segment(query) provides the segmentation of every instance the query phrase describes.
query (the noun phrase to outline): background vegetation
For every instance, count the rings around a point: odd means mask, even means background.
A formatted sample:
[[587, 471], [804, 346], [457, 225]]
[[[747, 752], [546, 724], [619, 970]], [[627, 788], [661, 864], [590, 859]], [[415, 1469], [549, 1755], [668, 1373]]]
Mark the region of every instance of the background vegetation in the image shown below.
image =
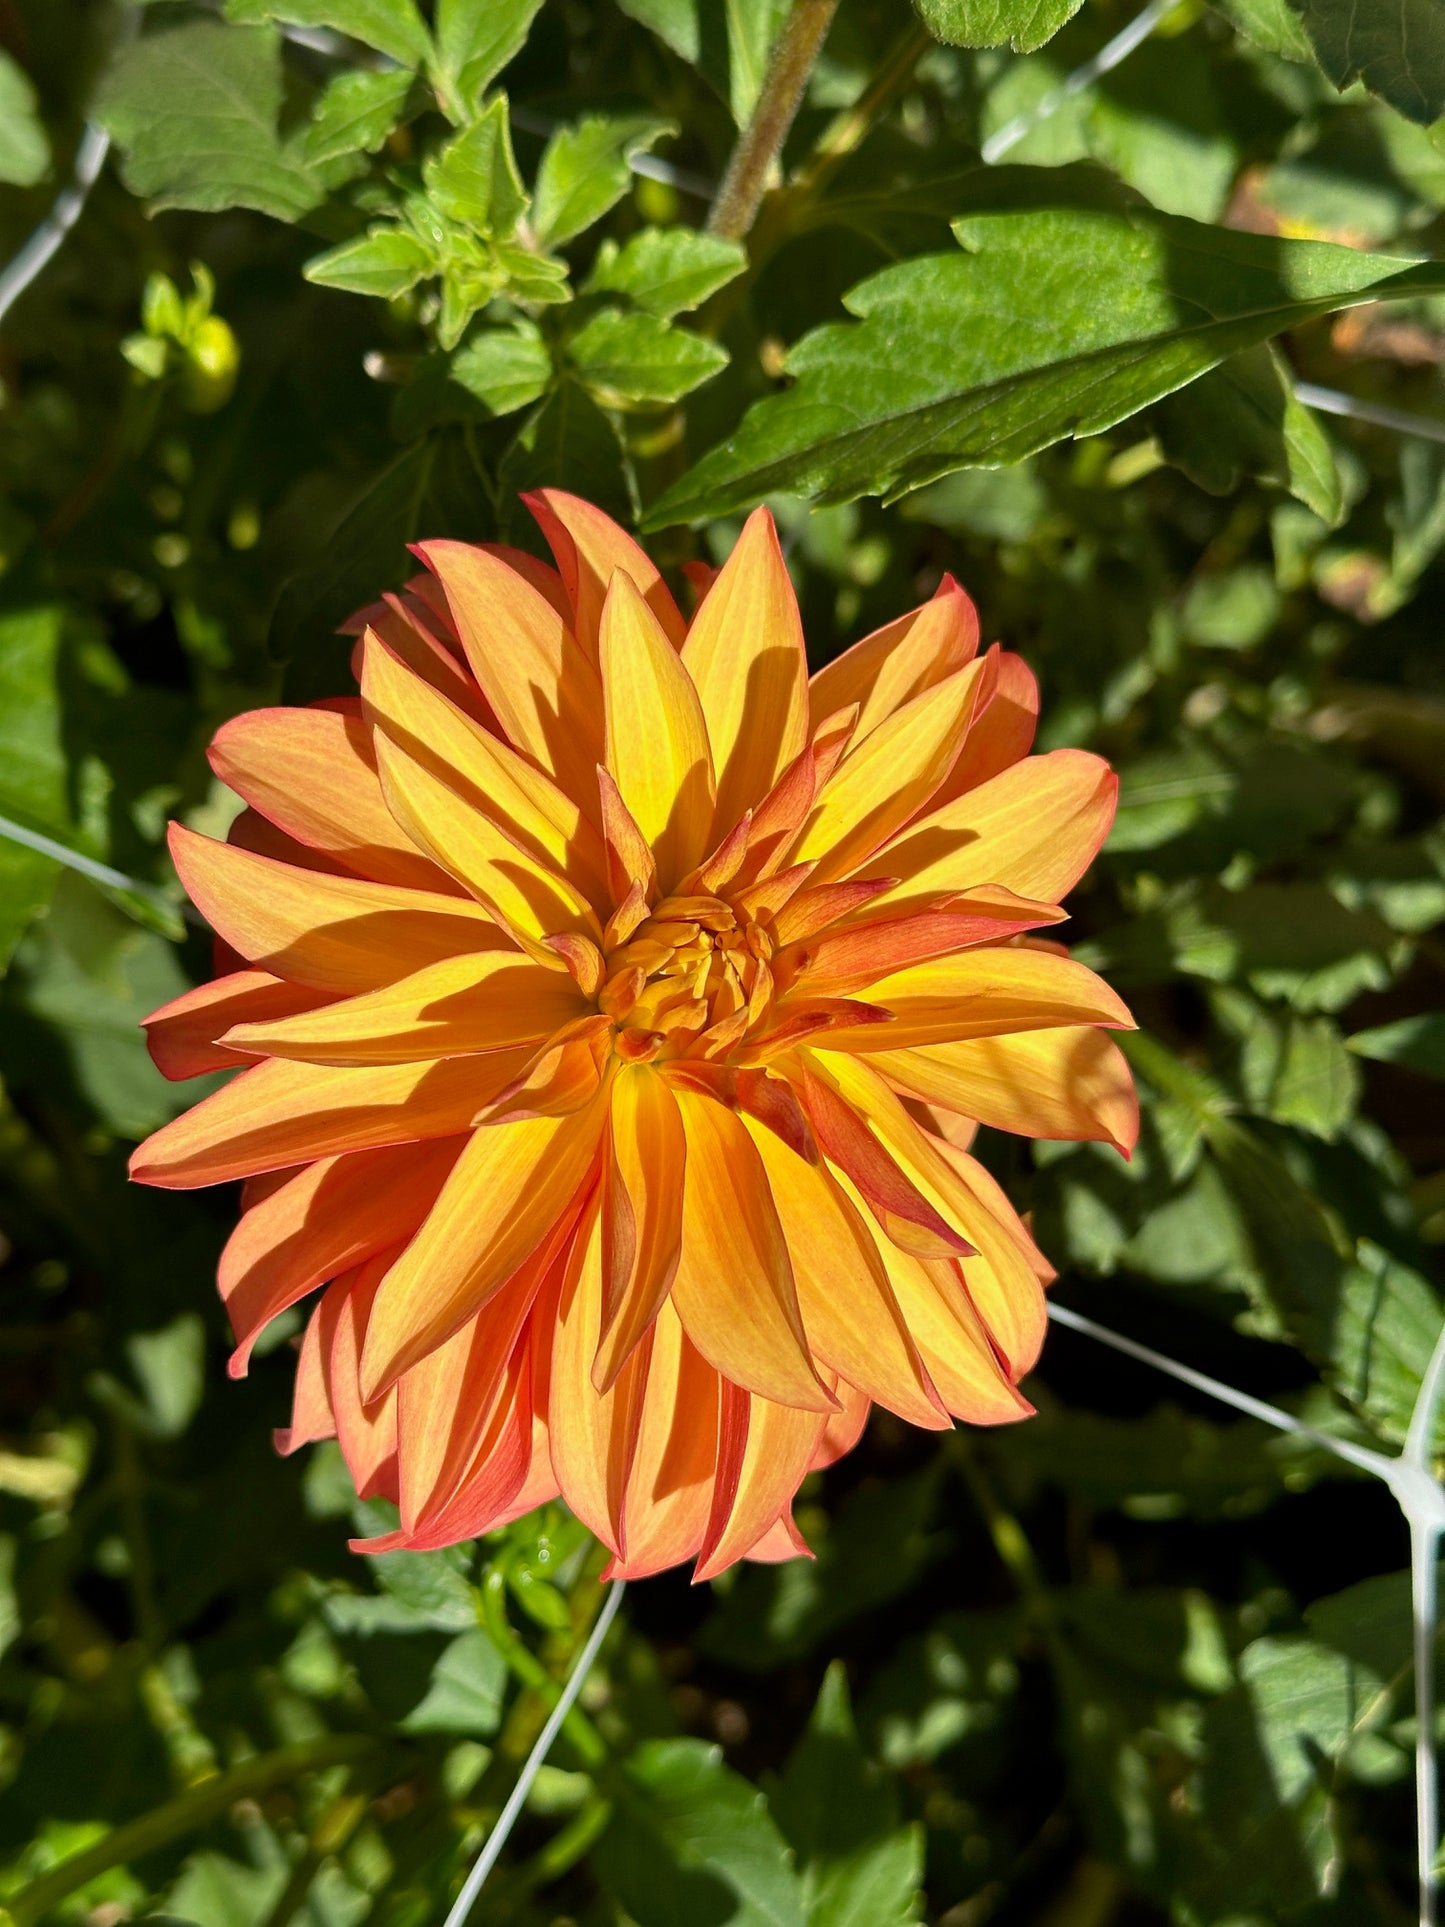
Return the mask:
[[[1444, 1230], [1445, 749], [1445, 447], [1303, 407], [1295, 378], [1441, 419], [1445, 307], [1445, 228], [1445, 14], [1438, 1], [1181, 0], [1146, 43], [986, 166], [979, 150], [1126, 24], [1131, 0], [936, 0], [842, 0], [757, 223], [735, 198], [705, 235], [708, 197], [757, 101], [785, 0], [233, 0], [223, 6], [0, 0], [0, 261], [15, 252], [66, 179], [88, 113], [116, 143], [75, 234], [0, 326], [0, 814], [136, 881], [122, 891], [0, 837], [0, 1426], [0, 1894], [18, 1927], [162, 1916], [204, 1927], [421, 1927], [441, 1919], [600, 1604], [595, 1548], [556, 1506], [471, 1549], [363, 1560], [345, 1542], [386, 1508], [356, 1503], [334, 1448], [282, 1464], [269, 1445], [289, 1406], [291, 1318], [234, 1385], [211, 1272], [236, 1199], [127, 1189], [128, 1147], [194, 1097], [151, 1070], [136, 1020], [209, 968], [163, 853], [168, 816], [217, 832], [234, 804], [208, 780], [203, 745], [237, 709], [346, 687], [340, 617], [402, 577], [411, 536], [530, 537], [516, 491], [554, 482], [642, 520], [667, 564], [725, 552], [742, 511], [766, 495], [783, 525], [817, 664], [955, 572], [1043, 682], [1042, 746], [1088, 744], [1122, 770], [1118, 827], [1075, 905], [1074, 939], [1134, 1003], [1145, 1128], [1138, 1155], [994, 1139], [985, 1150], [1060, 1267], [1059, 1299], [1352, 1439], [1398, 1448], [1442, 1314], [1433, 1275]], [[1388, 1926], [1415, 1917], [1405, 1528], [1384, 1487], [1062, 1330], [1029, 1387], [1039, 1417], [1007, 1432], [920, 1436], [879, 1414], [858, 1452], [806, 1488], [799, 1515], [818, 1561], [637, 1585], [475, 1919], [646, 1927]]]

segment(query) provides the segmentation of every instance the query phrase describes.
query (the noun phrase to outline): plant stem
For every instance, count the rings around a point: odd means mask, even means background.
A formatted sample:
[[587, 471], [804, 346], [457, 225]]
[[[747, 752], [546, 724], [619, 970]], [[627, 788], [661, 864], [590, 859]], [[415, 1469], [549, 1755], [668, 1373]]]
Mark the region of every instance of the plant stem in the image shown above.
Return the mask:
[[89, 1849], [74, 1855], [29, 1885], [7, 1904], [14, 1927], [33, 1927], [56, 1903], [103, 1873], [141, 1857], [210, 1822], [243, 1798], [254, 1798], [311, 1770], [350, 1764], [372, 1751], [377, 1743], [364, 1734], [331, 1735], [254, 1758], [119, 1827]]
[[790, 185], [789, 194], [801, 199], [814, 197], [866, 137], [878, 115], [908, 79], [920, 57], [935, 43], [925, 28], [915, 22], [899, 37], [856, 102], [839, 113], [818, 138], [808, 159]]
[[767, 187], [769, 177], [796, 115], [808, 79], [840, 0], [794, 0], [793, 8], [776, 41], [756, 107], [737, 144], [709, 215], [708, 231], [724, 239], [740, 240], [749, 232]]

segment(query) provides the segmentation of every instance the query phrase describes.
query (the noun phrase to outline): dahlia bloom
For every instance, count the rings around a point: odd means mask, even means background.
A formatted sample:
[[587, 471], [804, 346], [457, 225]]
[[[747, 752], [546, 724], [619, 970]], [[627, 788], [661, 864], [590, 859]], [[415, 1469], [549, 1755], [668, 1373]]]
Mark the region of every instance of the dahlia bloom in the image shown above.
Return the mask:
[[372, 1547], [434, 1548], [488, 1531], [558, 1493], [612, 1551], [611, 1575], [636, 1577], [694, 1557], [697, 1576], [806, 1551], [790, 1516], [799, 1481], [856, 1441], [873, 1400], [918, 1426], [1009, 1422], [1031, 1410], [1016, 1386], [1039, 1352], [1050, 1267], [969, 1144], [976, 1126], [1131, 1146], [1138, 1117], [1127, 1067], [1106, 1030], [1131, 1022], [1113, 991], [1045, 936], [1110, 825], [1117, 783], [1100, 759], [1071, 749], [1030, 757], [1037, 689], [1019, 658], [979, 649], [975, 610], [955, 582], [809, 679], [797, 606], [768, 511], [755, 512], [720, 572], [695, 568], [691, 622], [635, 541], [586, 502], [550, 490], [530, 499], [558, 566], [494, 545], [420, 544], [425, 573], [354, 620], [360, 696], [239, 715], [213, 741], [213, 768], [247, 803], [226, 844], [173, 826], [179, 875], [219, 937], [220, 975], [147, 1020], [154, 1060], [172, 1078], [232, 1067], [241, 1073], [139, 1147], [132, 1175], [171, 1188], [245, 1179], [244, 1212], [220, 1262], [239, 1375], [266, 1322], [320, 1289], [299, 1353], [294, 1416], [280, 1449], [336, 1435], [361, 1493], [393, 1498], [401, 1527]]

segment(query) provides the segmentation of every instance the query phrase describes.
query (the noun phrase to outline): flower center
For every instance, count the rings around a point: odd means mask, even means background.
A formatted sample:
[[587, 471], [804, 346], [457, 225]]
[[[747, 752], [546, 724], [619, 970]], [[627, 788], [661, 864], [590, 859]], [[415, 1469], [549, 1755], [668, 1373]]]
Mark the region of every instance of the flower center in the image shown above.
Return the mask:
[[630, 929], [622, 912], [609, 925], [605, 978], [598, 997], [599, 1008], [617, 1024], [614, 1047], [626, 1061], [640, 1062], [695, 1049], [708, 1056], [722, 1053], [743, 1037], [766, 1012], [773, 998], [772, 941], [768, 931], [740, 907], [715, 896], [678, 896], [639, 909], [640, 920]]

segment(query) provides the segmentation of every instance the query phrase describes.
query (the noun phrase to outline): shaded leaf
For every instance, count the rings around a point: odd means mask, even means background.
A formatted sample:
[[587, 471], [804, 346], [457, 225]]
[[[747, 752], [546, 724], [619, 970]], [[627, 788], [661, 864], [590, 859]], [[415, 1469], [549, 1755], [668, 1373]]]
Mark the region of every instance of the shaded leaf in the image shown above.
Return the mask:
[[240, 22], [286, 21], [306, 26], [327, 28], [349, 35], [406, 66], [418, 67], [427, 57], [431, 40], [414, 0], [226, 0], [227, 17]]
[[37, 96], [26, 73], [8, 53], [0, 49], [0, 182], [23, 187], [33, 185], [45, 178], [50, 166], [49, 142], [39, 115]]
[[1445, 4], [1440, 0], [1375, 0], [1363, 7], [1350, 0], [1290, 0], [1301, 16], [1319, 62], [1332, 82], [1342, 90], [1358, 80], [1410, 119], [1427, 126], [1445, 114]]
[[471, 118], [480, 108], [484, 92], [496, 75], [521, 49], [542, 0], [439, 0], [436, 16], [433, 76], [444, 108], [455, 119]]
[[584, 293], [612, 292], [627, 295], [639, 308], [665, 319], [692, 309], [744, 270], [747, 257], [742, 245], [690, 228], [645, 228], [620, 247], [610, 238], [603, 240]]
[[1009, 45], [1019, 52], [1031, 52], [1044, 44], [1077, 12], [1084, 0], [914, 0], [918, 14], [931, 34], [948, 44], [977, 48]]
[[619, 0], [622, 11], [652, 30], [679, 56], [694, 65], [730, 108], [739, 126], [749, 118], [763, 83], [769, 49], [788, 12], [786, 0], [678, 0]]
[[631, 182], [629, 160], [653, 147], [659, 139], [677, 132], [676, 124], [650, 115], [626, 117], [590, 116], [553, 134], [543, 153], [535, 183], [532, 225], [543, 246], [560, 245], [592, 225], [623, 196]]

